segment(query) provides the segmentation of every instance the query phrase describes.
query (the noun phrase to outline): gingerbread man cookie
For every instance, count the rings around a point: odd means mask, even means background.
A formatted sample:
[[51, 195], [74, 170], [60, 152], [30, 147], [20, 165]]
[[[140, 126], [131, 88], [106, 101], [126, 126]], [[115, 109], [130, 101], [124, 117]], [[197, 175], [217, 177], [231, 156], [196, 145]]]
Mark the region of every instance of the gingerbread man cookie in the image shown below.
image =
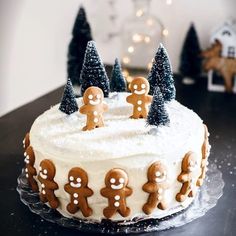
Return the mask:
[[55, 209], [59, 206], [59, 202], [57, 198], [54, 193], [55, 190], [58, 189], [58, 185], [54, 180], [56, 170], [54, 165], [50, 160], [46, 159], [42, 161], [41, 161], [39, 169], [38, 180], [40, 181], [41, 185], [40, 200], [44, 203], [48, 202], [51, 207], [51, 208]]
[[148, 95], [149, 89], [149, 84], [148, 80], [142, 77], [138, 77], [133, 79], [129, 87], [131, 91], [132, 94], [127, 97], [126, 100], [127, 102], [132, 104], [133, 106], [133, 114], [130, 118], [138, 119], [139, 118], [146, 118], [148, 113], [148, 106], [151, 102], [152, 100], [152, 96]]
[[209, 133], [206, 125], [204, 125], [204, 141], [202, 145], [201, 152], [202, 150], [201, 170], [201, 174], [198, 179], [197, 182], [197, 186], [202, 186], [203, 182], [204, 178], [205, 179], [207, 168], [208, 163], [209, 147], [209, 138], [208, 140]]
[[25, 151], [30, 144], [30, 141], [29, 132], [25, 135], [25, 137], [23, 141], [23, 149], [24, 147]]
[[92, 86], [92, 87], [87, 88], [83, 96], [84, 105], [80, 108], [80, 113], [87, 115], [87, 121], [86, 125], [83, 129], [83, 131], [90, 130], [100, 127], [103, 127], [104, 125], [103, 117], [103, 113], [107, 111], [108, 110], [108, 106], [107, 105], [103, 103], [104, 96], [103, 92], [100, 88]]
[[182, 186], [180, 192], [176, 195], [176, 199], [178, 202], [182, 202], [186, 200], [187, 197], [193, 197], [195, 196], [196, 180], [194, 183], [194, 174], [197, 166], [197, 162], [196, 153], [192, 152], [188, 152], [183, 159], [182, 164], [182, 171], [178, 177], [177, 180], [182, 183]]
[[34, 167], [35, 161], [35, 157], [33, 149], [31, 146], [28, 146], [25, 152], [24, 153], [25, 158], [24, 160], [26, 164], [25, 167], [25, 175], [31, 188], [34, 192], [38, 192], [38, 185], [35, 179], [34, 178], [37, 174], [36, 169]]
[[127, 173], [123, 170], [118, 168], [114, 168], [107, 173], [105, 179], [105, 183], [106, 187], [101, 189], [101, 192], [100, 190], [102, 196], [108, 198], [108, 207], [106, 207], [103, 211], [104, 216], [109, 219], [110, 218], [117, 212], [121, 215], [121, 216], [126, 217], [130, 214], [130, 208], [127, 207], [126, 202], [126, 197], [130, 196], [132, 193], [132, 189], [127, 186], [128, 184], [128, 177]]
[[149, 168], [147, 174], [148, 182], [143, 185], [143, 191], [149, 193], [148, 199], [146, 203], [144, 204], [143, 208], [143, 212], [148, 215], [152, 213], [152, 212], [156, 207], [162, 210], [164, 210], [167, 208], [167, 204], [164, 198], [165, 190], [169, 188], [169, 184], [167, 178], [167, 169], [165, 165], [159, 161], [157, 161], [152, 164]]
[[93, 191], [87, 186], [88, 184], [88, 177], [86, 172], [82, 169], [78, 167], [75, 167], [70, 170], [68, 174], [68, 181], [69, 181], [64, 187], [65, 191], [70, 194], [70, 202], [67, 206], [67, 211], [74, 215], [77, 211], [81, 210], [82, 213], [84, 217], [88, 217], [88, 216], [92, 215], [92, 210], [88, 205], [87, 198], [93, 195]]

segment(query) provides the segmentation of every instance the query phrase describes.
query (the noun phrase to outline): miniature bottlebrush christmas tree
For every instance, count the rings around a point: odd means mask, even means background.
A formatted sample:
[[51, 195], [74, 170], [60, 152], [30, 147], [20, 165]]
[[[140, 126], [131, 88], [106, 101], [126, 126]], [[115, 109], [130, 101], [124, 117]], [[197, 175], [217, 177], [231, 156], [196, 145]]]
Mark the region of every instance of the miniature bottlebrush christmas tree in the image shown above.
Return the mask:
[[156, 86], [159, 86], [160, 89], [164, 99], [164, 101], [170, 101], [175, 98], [176, 92], [174, 84], [174, 80], [173, 78], [172, 71], [168, 55], [166, 50], [162, 44], [160, 44], [160, 45], [155, 56], [153, 63], [153, 65], [149, 74], [148, 79], [150, 84], [150, 88], [151, 94], [155, 91]]
[[109, 80], [106, 73], [104, 66], [97, 51], [94, 41], [89, 41], [91, 42], [88, 42], [85, 54], [84, 61], [80, 77], [81, 77], [81, 83], [82, 83], [81, 87], [81, 91], [82, 95], [88, 87], [95, 86], [96, 86], [103, 90], [104, 96], [107, 97], [109, 96]]
[[80, 75], [83, 63], [84, 56], [86, 48], [88, 41], [92, 40], [91, 32], [89, 23], [87, 22], [86, 15], [85, 11], [83, 7], [80, 7], [78, 14], [76, 18], [72, 32], [72, 38], [68, 48], [68, 55], [67, 70], [68, 78], [71, 78], [72, 84], [75, 85], [80, 85], [81, 83], [80, 79]]
[[59, 108], [59, 110], [69, 115], [77, 111], [78, 111], [78, 106], [75, 98], [75, 94], [74, 93], [72, 84], [70, 78], [69, 80], [68, 78], [67, 83], [65, 86], [63, 95]]
[[156, 87], [153, 96], [152, 104], [151, 105], [147, 118], [147, 122], [149, 125], [153, 125], [157, 126], [164, 125], [168, 124], [170, 121], [166, 110], [165, 107], [164, 99], [161, 92], [159, 87], [157, 85]]
[[126, 90], [126, 82], [122, 73], [121, 66], [117, 58], [115, 59], [115, 63], [113, 67], [111, 76], [110, 87], [111, 92], [125, 92]]
[[187, 33], [183, 46], [181, 54], [180, 64], [180, 68], [179, 69], [184, 78], [183, 82], [188, 83], [194, 83], [197, 77], [200, 75], [201, 71], [201, 62], [200, 51], [201, 51], [198, 38], [197, 33], [193, 24], [192, 23]]

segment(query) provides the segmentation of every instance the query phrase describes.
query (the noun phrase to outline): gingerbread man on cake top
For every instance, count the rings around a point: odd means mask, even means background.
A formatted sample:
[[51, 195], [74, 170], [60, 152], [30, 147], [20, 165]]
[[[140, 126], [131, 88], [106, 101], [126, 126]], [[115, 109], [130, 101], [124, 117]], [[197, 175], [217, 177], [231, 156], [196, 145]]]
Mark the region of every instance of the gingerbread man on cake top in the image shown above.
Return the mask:
[[35, 157], [33, 149], [31, 146], [28, 146], [25, 152], [24, 153], [25, 158], [24, 160], [26, 164], [25, 169], [25, 175], [31, 188], [34, 192], [38, 192], [38, 185], [35, 179], [34, 178], [37, 174], [36, 170], [34, 166], [35, 162]]
[[80, 113], [87, 115], [87, 120], [86, 125], [87, 126], [83, 127], [83, 131], [90, 130], [100, 127], [103, 127], [104, 125], [103, 117], [103, 113], [107, 111], [108, 110], [108, 106], [104, 103], [103, 104], [104, 95], [102, 90], [98, 87], [96, 87], [92, 86], [92, 87], [87, 88], [83, 96], [84, 105], [79, 109]]
[[74, 167], [69, 171], [68, 176], [68, 181], [69, 181], [64, 187], [65, 191], [70, 194], [70, 202], [67, 206], [67, 211], [74, 215], [77, 211], [81, 210], [82, 213], [84, 217], [88, 217], [88, 216], [92, 215], [92, 210], [88, 205], [88, 203], [87, 198], [93, 195], [93, 191], [87, 186], [88, 184], [88, 177], [86, 172], [82, 169], [78, 167]]
[[51, 208], [55, 209], [59, 206], [59, 202], [56, 196], [55, 197], [54, 191], [58, 189], [58, 184], [54, 181], [55, 173], [56, 175], [56, 170], [54, 165], [50, 160], [46, 159], [42, 161], [41, 162], [39, 168], [38, 180], [40, 181], [41, 185], [40, 200], [44, 203], [48, 202], [51, 207]]
[[149, 193], [148, 199], [146, 203], [144, 204], [143, 209], [144, 213], [148, 215], [152, 213], [152, 212], [156, 207], [162, 210], [164, 210], [167, 208], [167, 204], [165, 200], [164, 193], [165, 195], [165, 190], [169, 188], [169, 184], [167, 178], [167, 169], [165, 165], [159, 161], [157, 161], [152, 164], [149, 168], [147, 174], [148, 182], [143, 185], [143, 191]]
[[204, 125], [204, 141], [202, 145], [201, 152], [202, 150], [201, 170], [201, 174], [198, 179], [197, 182], [197, 186], [202, 186], [204, 180], [206, 176], [207, 167], [208, 163], [209, 149], [210, 149], [209, 140], [208, 138], [209, 134], [208, 129], [206, 125]]
[[126, 100], [127, 102], [132, 104], [133, 106], [133, 114], [130, 118], [138, 119], [141, 118], [146, 118], [148, 113], [148, 106], [151, 102], [152, 100], [152, 96], [148, 95], [149, 89], [149, 84], [148, 80], [142, 77], [138, 77], [133, 79], [129, 87], [131, 91], [132, 94], [127, 97]]
[[189, 197], [193, 197], [195, 196], [196, 186], [196, 181], [194, 181], [195, 174], [197, 167], [197, 160], [196, 153], [192, 152], [188, 152], [184, 157], [182, 163], [182, 170], [180, 174], [177, 179], [178, 181], [182, 183], [182, 186], [180, 192], [176, 195], [176, 199], [178, 202], [182, 202], [186, 200], [188, 196]]
[[126, 204], [126, 197], [130, 196], [132, 193], [132, 189], [127, 186], [128, 184], [128, 177], [127, 173], [123, 170], [118, 168], [114, 168], [107, 173], [105, 179], [105, 183], [106, 187], [101, 189], [101, 192], [100, 190], [102, 196], [108, 198], [108, 205], [103, 211], [104, 216], [109, 219], [110, 218], [117, 212], [121, 215], [121, 216], [126, 217], [130, 214], [130, 209]]

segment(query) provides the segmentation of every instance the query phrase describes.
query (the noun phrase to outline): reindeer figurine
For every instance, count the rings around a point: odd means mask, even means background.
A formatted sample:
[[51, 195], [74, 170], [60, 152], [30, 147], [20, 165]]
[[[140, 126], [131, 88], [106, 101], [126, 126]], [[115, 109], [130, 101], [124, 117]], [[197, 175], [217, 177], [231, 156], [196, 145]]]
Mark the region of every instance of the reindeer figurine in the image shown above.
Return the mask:
[[212, 47], [202, 52], [201, 55], [205, 58], [206, 58], [205, 62], [203, 63], [203, 67], [205, 71], [214, 70], [218, 71], [222, 76], [224, 80], [225, 84], [225, 88], [227, 92], [231, 93], [232, 92], [233, 82], [233, 78], [236, 73], [236, 59], [226, 58], [221, 56], [222, 45], [219, 40], [216, 40]]

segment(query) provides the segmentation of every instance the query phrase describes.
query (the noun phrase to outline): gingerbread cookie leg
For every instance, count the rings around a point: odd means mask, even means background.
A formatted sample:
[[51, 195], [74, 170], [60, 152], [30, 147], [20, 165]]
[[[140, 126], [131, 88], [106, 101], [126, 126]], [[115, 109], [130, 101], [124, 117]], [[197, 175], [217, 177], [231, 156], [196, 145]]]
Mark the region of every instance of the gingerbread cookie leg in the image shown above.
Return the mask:
[[180, 202], [183, 202], [187, 197], [189, 193], [189, 185], [188, 183], [184, 183], [180, 191], [176, 196], [176, 200]]
[[47, 197], [48, 199], [49, 204], [51, 207], [51, 208], [55, 209], [59, 206], [59, 202], [55, 195], [54, 196], [54, 192], [52, 190], [51, 193], [49, 193]]
[[38, 192], [39, 190], [37, 182], [35, 181], [33, 177], [31, 178], [30, 179], [29, 177], [28, 182], [31, 187], [31, 188], [34, 192]]
[[151, 194], [150, 194], [148, 198], [147, 203], [144, 204], [143, 209], [144, 213], [148, 215], [152, 213], [153, 209], [156, 208], [158, 200], [157, 199], [157, 194], [155, 193]]
[[91, 213], [93, 212], [91, 208], [89, 207], [86, 199], [84, 198], [83, 197], [80, 201], [80, 209], [84, 217], [87, 217], [93, 214]]
[[167, 203], [163, 200], [159, 203], [158, 203], [157, 207], [162, 210], [168, 209], [167, 208]]
[[105, 208], [104, 207], [103, 213], [105, 217], [109, 219], [116, 213], [117, 209], [117, 208], [109, 206]]
[[47, 198], [46, 197], [46, 196], [41, 193], [40, 196], [40, 201], [44, 203], [48, 202]]
[[75, 214], [78, 210], [77, 204], [76, 206], [75, 204], [71, 202], [71, 204], [70, 202], [67, 206], [67, 211], [72, 214]]
[[121, 204], [121, 205], [118, 211], [121, 215], [121, 216], [126, 217], [130, 214], [131, 211], [129, 207], [126, 206], [126, 204]]

